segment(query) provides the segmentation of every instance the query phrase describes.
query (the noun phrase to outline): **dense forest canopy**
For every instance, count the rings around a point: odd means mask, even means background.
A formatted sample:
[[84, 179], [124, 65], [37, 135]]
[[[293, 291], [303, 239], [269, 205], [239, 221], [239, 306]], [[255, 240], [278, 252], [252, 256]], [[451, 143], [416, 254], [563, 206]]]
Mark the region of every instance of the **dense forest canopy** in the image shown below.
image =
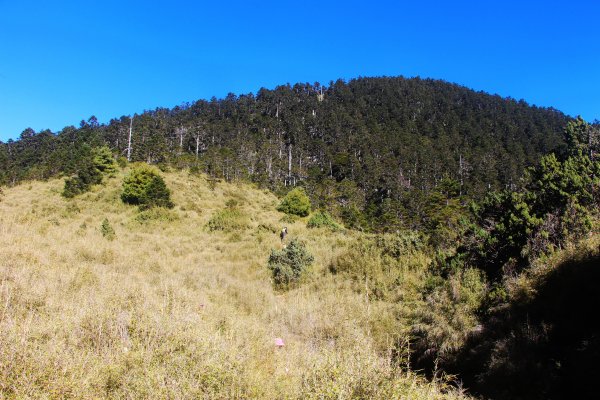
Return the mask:
[[73, 175], [93, 146], [108, 145], [116, 155], [135, 161], [194, 168], [219, 179], [252, 181], [281, 193], [291, 186], [304, 186], [319, 207], [327, 208], [352, 227], [393, 230], [402, 227], [422, 227], [435, 224], [427, 207], [436, 202], [444, 206], [479, 198], [489, 191], [517, 187], [523, 168], [535, 164], [543, 154], [566, 151], [562, 131], [569, 118], [557, 110], [530, 106], [526, 102], [475, 91], [439, 80], [396, 77], [382, 77], [332, 81], [327, 87], [317, 83], [279, 86], [272, 90], [260, 89], [257, 94], [229, 95], [222, 99], [201, 100], [170, 109], [161, 108], [99, 124], [95, 117], [82, 121], [79, 128], [69, 126], [58, 132], [25, 130], [19, 139], [0, 144], [0, 184], [14, 184], [25, 179], [44, 179], [62, 174]]

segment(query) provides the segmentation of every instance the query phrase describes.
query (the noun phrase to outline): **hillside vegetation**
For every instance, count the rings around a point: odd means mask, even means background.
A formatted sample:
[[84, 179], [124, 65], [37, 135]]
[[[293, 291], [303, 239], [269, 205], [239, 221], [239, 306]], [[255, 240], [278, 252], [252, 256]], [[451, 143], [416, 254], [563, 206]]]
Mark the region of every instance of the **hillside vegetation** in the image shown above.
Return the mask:
[[489, 191], [516, 187], [524, 169], [537, 163], [544, 154], [566, 150], [562, 131], [569, 118], [557, 110], [530, 106], [525, 102], [484, 93], [439, 80], [396, 77], [342, 79], [325, 85], [304, 83], [279, 86], [271, 90], [262, 88], [255, 94], [229, 95], [221, 99], [200, 100], [172, 108], [159, 108], [136, 115], [112, 119], [108, 124], [101, 124], [92, 116], [77, 127], [66, 127], [59, 132], [24, 130], [18, 140], [0, 143], [0, 184], [14, 184], [24, 179], [45, 179], [61, 174], [73, 174], [81, 169], [81, 162], [93, 146], [108, 145], [113, 153], [130, 160], [193, 168], [223, 180], [253, 182], [279, 193], [286, 192], [289, 186], [304, 185], [312, 200], [351, 227], [378, 231], [414, 228], [434, 230], [437, 222], [434, 209], [449, 199], [452, 204], [481, 198]]
[[[403, 305], [392, 304], [384, 282], [359, 281], [359, 285], [368, 289], [366, 295], [355, 287], [353, 278], [330, 272], [331, 265], [344, 266], [343, 255], [351, 243], [366, 239], [362, 233], [306, 227], [307, 218], [287, 224], [291, 238], [300, 239], [315, 259], [299, 284], [284, 291], [275, 290], [267, 263], [271, 250], [283, 248], [278, 235], [283, 215], [275, 210], [280, 201], [269, 193], [247, 185], [218, 182], [187, 171], [163, 173], [167, 185], [172, 191], [173, 209], [153, 208], [143, 211], [120, 200], [126, 170], [105, 179], [105, 183], [73, 199], [61, 196], [65, 181], [29, 182], [4, 190], [0, 202], [0, 346], [0, 398], [342, 398], [465, 399], [444, 380], [428, 382], [406, 369], [408, 351], [402, 352], [406, 328], [394, 315]], [[428, 255], [415, 250], [402, 259], [404, 273], [399, 275], [408, 282], [393, 296], [410, 298], [428, 261]], [[238, 223], [224, 227], [214, 220], [226, 209], [235, 209]], [[282, 338], [285, 346], [277, 348], [275, 339]]]
[[6, 397], [239, 398], [465, 398], [463, 383], [470, 394], [501, 400], [589, 398], [594, 391], [600, 331], [591, 320], [599, 305], [594, 290], [600, 253], [600, 125], [515, 101], [473, 92], [444, 82], [397, 78], [359, 79], [344, 83], [287, 86], [249, 96], [233, 97], [135, 116], [139, 134], [132, 149], [123, 147], [126, 118], [102, 126], [92, 119], [58, 134], [24, 132], [20, 140], [0, 146], [0, 180], [8, 184], [0, 192], [0, 267], [0, 394]]

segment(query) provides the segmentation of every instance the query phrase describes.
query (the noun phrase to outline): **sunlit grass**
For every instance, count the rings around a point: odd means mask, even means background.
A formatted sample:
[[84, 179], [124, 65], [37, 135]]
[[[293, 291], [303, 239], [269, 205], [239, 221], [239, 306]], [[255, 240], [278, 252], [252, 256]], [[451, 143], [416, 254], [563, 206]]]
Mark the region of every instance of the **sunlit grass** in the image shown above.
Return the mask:
[[[156, 210], [140, 214], [137, 208], [123, 204], [119, 198], [122, 173], [88, 193], [70, 200], [60, 197], [63, 180], [26, 183], [4, 191], [0, 207], [0, 398], [386, 398], [462, 398], [454, 389], [442, 390], [442, 382], [430, 383], [396, 366], [385, 343], [393, 343], [392, 333], [400, 331], [391, 304], [368, 299], [347, 276], [329, 274], [329, 266], [360, 234], [306, 228], [306, 218], [287, 225], [291, 237], [301, 238], [316, 260], [298, 288], [284, 292], [274, 290], [266, 263], [271, 248], [282, 248], [278, 233], [283, 215], [275, 210], [279, 200], [271, 194], [246, 185], [219, 183], [212, 189], [204, 177], [180, 172], [164, 174], [176, 207], [172, 210]], [[232, 199], [244, 222], [231, 230], [206, 230], [210, 220]], [[106, 219], [114, 231], [113, 241], [103, 235], [102, 224]], [[274, 346], [275, 337], [284, 339], [284, 348]]]

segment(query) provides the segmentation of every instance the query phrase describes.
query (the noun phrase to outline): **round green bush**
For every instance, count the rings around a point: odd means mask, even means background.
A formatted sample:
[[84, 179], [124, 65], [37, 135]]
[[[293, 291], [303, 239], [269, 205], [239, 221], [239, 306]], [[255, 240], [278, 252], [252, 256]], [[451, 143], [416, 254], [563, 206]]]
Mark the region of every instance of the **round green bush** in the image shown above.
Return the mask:
[[342, 229], [341, 227], [333, 218], [328, 212], [324, 211], [319, 211], [314, 213], [311, 217], [307, 223], [307, 228], [328, 228], [334, 231]]
[[292, 239], [288, 246], [281, 250], [272, 250], [271, 254], [268, 261], [268, 267], [271, 271], [273, 276], [273, 280], [276, 286], [283, 288], [287, 287], [299, 281], [303, 273], [314, 261], [314, 257], [309, 253], [304, 244], [296, 239]]
[[296, 215], [301, 217], [305, 217], [310, 213], [311, 205], [310, 200], [303, 187], [297, 187], [290, 191], [284, 198], [280, 204], [277, 208], [277, 210], [288, 214]]
[[172, 208], [173, 204], [170, 198], [170, 191], [167, 187], [158, 169], [145, 164], [140, 164], [134, 168], [124, 180], [123, 185], [123, 191], [121, 195], [122, 201], [129, 204], [139, 205], [143, 209], [155, 207], [161, 207]]

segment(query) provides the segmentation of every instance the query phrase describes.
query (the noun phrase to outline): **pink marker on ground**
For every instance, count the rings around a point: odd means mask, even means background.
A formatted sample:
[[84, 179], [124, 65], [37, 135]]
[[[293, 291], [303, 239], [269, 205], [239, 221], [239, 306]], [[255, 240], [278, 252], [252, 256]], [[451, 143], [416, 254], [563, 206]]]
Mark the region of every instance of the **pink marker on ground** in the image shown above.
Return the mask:
[[275, 338], [275, 345], [280, 348], [285, 346], [283, 339], [279, 338]]

